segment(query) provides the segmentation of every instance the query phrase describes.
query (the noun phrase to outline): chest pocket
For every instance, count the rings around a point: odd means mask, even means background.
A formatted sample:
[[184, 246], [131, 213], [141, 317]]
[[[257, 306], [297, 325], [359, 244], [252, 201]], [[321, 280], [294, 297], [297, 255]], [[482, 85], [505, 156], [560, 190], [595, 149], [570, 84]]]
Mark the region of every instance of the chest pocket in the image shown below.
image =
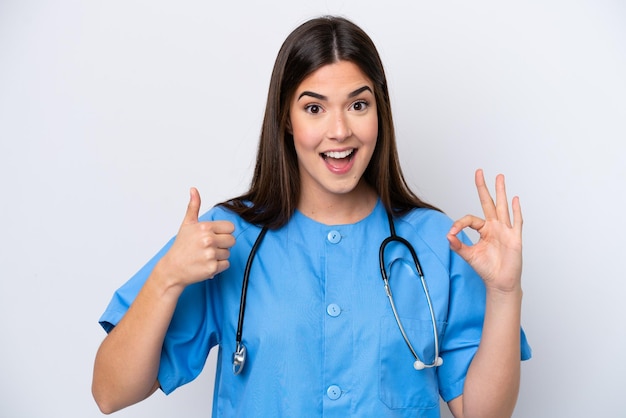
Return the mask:
[[[381, 318], [379, 366], [379, 397], [386, 406], [392, 409], [428, 409], [439, 408], [439, 395], [437, 377], [437, 368], [428, 368], [421, 370], [414, 370], [413, 365], [415, 360], [405, 342], [393, 316], [386, 316]], [[402, 324], [412, 345], [420, 358], [427, 363], [432, 363], [434, 356], [434, 342], [432, 322], [428, 320], [421, 320], [401, 317]], [[445, 322], [437, 321], [438, 333], [441, 338], [445, 330]]]

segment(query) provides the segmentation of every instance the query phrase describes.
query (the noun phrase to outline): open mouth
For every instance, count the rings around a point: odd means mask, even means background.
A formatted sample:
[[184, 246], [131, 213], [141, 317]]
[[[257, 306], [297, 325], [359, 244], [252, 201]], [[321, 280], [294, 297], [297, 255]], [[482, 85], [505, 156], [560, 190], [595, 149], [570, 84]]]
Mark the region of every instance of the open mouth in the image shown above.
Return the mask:
[[336, 170], [340, 170], [347, 167], [350, 163], [354, 156], [357, 150], [354, 148], [341, 151], [330, 151], [319, 154], [329, 166]]
[[322, 158], [326, 159], [324, 160], [333, 159], [340, 160], [347, 159], [349, 160], [356, 150], [353, 148], [348, 150], [340, 151], [331, 151], [323, 153], [321, 153]]

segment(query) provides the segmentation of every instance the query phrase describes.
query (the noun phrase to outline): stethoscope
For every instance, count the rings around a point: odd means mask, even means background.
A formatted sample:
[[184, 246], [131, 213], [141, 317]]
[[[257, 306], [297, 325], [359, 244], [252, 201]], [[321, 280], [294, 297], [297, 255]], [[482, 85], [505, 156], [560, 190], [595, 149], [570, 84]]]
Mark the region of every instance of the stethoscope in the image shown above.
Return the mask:
[[[386, 292], [396, 321], [404, 340], [415, 359], [413, 366], [416, 371], [443, 365], [443, 360], [439, 355], [438, 331], [433, 306], [421, 266], [413, 246], [405, 239], [396, 235], [395, 229], [391, 213], [387, 211], [390, 231], [390, 235], [381, 243], [379, 251], [379, 258], [381, 274]], [[384, 263], [384, 254], [386, 246], [392, 242], [397, 242], [405, 246], [410, 252], [423, 289], [429, 310], [432, 324], [434, 339], [434, 359], [432, 363], [426, 364], [419, 358], [406, 333], [397, 312]], [[233, 372], [236, 376], [241, 373], [245, 365], [247, 354], [246, 348], [242, 341], [242, 334], [249, 276], [253, 260], [262, 241], [267, 231], [267, 227], [263, 227], [250, 252], [244, 272], [238, 319], [238, 325], [236, 335], [236, 347], [233, 356]]]

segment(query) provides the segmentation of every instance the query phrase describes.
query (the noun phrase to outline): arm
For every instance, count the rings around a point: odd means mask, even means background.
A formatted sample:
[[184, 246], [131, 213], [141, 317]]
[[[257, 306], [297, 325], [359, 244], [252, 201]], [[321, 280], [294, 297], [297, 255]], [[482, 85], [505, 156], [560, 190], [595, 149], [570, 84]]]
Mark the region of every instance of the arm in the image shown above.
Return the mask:
[[157, 265], [133, 303], [123, 318], [104, 340], [98, 350], [95, 360], [92, 387], [94, 399], [103, 413], [110, 413], [145, 399], [158, 389], [157, 376], [162, 344], [180, 292], [176, 287], [169, 289], [162, 282], [164, 278]]
[[[522, 218], [519, 200], [516, 196], [512, 201], [513, 223], [510, 219], [503, 175], [496, 177], [496, 200], [495, 205], [485, 184], [483, 172], [479, 169], [476, 173], [476, 186], [485, 216], [485, 220], [469, 215], [464, 217], [454, 223], [448, 235], [451, 248], [469, 263], [482, 278], [486, 287], [486, 305], [482, 336], [478, 350], [468, 369], [463, 394], [449, 403], [450, 410], [456, 418], [488, 417], [508, 417], [512, 415], [518, 397], [520, 374], [520, 331], [522, 292], [521, 285], [522, 257]], [[481, 238], [476, 244], [469, 246], [462, 243], [455, 235], [467, 226], [479, 232]]]
[[229, 248], [234, 245], [233, 226], [230, 222], [221, 221], [209, 222], [198, 222], [200, 199], [197, 189], [192, 189], [186, 215], [172, 247], [157, 264], [134, 301], [122, 319], [103, 341], [96, 355], [92, 386], [93, 396], [102, 412], [110, 413], [145, 399], [160, 387], [157, 379], [162, 345], [179, 297], [187, 285], [211, 278], [228, 268]]

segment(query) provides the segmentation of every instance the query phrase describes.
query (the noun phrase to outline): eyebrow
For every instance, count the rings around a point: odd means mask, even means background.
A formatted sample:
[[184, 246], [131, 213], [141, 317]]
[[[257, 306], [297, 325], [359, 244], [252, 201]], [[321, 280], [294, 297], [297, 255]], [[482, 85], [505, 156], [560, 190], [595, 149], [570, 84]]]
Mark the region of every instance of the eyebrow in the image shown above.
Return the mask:
[[[328, 97], [314, 92], [308, 91], [304, 91], [298, 96], [298, 100], [305, 96], [309, 96], [319, 100], [326, 101], [328, 100]], [[348, 98], [352, 98], [360, 94], [365, 91], [368, 91], [373, 94], [372, 89], [368, 86], [363, 86], [359, 88], [348, 94]]]

